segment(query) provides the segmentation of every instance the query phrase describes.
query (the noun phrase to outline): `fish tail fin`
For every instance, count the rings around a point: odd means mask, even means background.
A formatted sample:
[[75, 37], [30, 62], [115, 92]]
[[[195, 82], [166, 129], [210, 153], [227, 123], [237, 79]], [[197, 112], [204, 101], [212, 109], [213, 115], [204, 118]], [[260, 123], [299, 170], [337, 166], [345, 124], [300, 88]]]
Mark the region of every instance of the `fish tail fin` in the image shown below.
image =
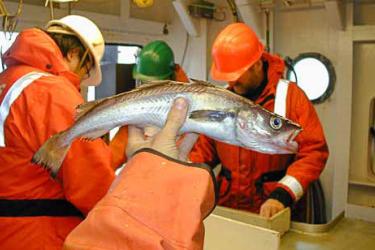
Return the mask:
[[42, 166], [46, 169], [50, 171], [50, 175], [54, 178], [56, 177], [58, 172], [67, 153], [72, 143], [62, 143], [62, 138], [65, 134], [65, 131], [63, 131], [50, 137], [34, 155], [32, 159], [33, 164], [34, 163]]

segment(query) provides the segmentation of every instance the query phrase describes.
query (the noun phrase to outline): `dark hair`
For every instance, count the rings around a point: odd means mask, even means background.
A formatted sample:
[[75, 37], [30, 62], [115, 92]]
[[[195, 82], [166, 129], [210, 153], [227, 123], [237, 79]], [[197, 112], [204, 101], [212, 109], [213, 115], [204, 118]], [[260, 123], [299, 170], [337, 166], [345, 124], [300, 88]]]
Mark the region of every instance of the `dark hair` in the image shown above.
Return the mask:
[[[64, 34], [55, 33], [51, 33], [47, 32], [48, 35], [53, 39], [60, 49], [64, 57], [66, 57], [69, 51], [69, 50], [77, 48], [79, 49], [79, 55], [81, 58], [86, 50], [86, 49], [79, 39], [76, 36]], [[89, 60], [89, 56], [87, 56], [84, 63], [85, 63]]]

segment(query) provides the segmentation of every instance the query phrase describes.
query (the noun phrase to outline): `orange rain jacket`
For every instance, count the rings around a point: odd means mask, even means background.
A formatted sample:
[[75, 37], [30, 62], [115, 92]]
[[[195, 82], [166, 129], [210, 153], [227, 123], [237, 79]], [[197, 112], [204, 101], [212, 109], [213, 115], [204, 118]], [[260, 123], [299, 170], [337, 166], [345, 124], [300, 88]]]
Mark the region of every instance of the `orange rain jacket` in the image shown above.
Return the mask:
[[[205, 163], [213, 167], [220, 163], [224, 168], [218, 178], [218, 182], [221, 183], [219, 205], [246, 210], [258, 213], [262, 203], [270, 197], [281, 201], [285, 206], [289, 206], [300, 197], [295, 197], [299, 186], [301, 191], [305, 191], [311, 182], [317, 179], [324, 168], [328, 155], [328, 149], [319, 119], [313, 106], [304, 93], [296, 84], [291, 83], [288, 88], [286, 104], [286, 117], [300, 124], [304, 130], [295, 138], [299, 145], [299, 149], [296, 155], [272, 155], [264, 154], [219, 142], [202, 135], [193, 149], [190, 157], [193, 162]], [[268, 110], [273, 111], [277, 84], [284, 71], [284, 62], [278, 57], [265, 53], [261, 56], [268, 64], [268, 83], [256, 102]], [[277, 182], [279, 174], [286, 175], [280, 170], [286, 170], [287, 181]]]
[[[115, 169], [127, 161], [125, 153], [127, 144], [128, 132], [128, 126], [124, 126], [120, 128], [120, 129], [116, 134], [114, 138], [111, 140], [110, 145], [113, 156], [112, 161], [112, 167]], [[181, 82], [189, 82], [189, 80], [187, 76], [183, 70], [180, 65], [176, 64], [175, 73], [175, 80]]]
[[106, 193], [114, 178], [114, 172], [111, 166], [111, 155], [109, 147], [100, 139], [92, 141], [75, 141], [66, 157], [56, 180], [52, 179], [47, 171], [40, 166], [31, 163], [32, 156], [50, 136], [69, 127], [73, 123], [75, 107], [83, 102], [79, 89], [80, 80], [76, 74], [70, 72], [63, 60], [63, 56], [56, 44], [44, 31], [35, 28], [27, 29], [20, 33], [11, 48], [5, 53], [4, 62], [8, 66], [7, 70], [0, 74], [0, 83], [5, 85], [5, 89], [0, 95], [0, 104], [9, 89], [15, 81], [24, 75], [32, 71], [47, 72], [51, 75], [39, 78], [25, 88], [11, 106], [9, 114], [5, 121], [4, 130], [6, 147], [0, 147], [0, 249], [12, 250], [29, 249], [27, 250], [61, 249], [64, 239], [72, 229], [83, 220], [79, 213], [86, 214]]
[[153, 250], [162, 249], [203, 249], [204, 235], [203, 219], [208, 216], [215, 206], [215, 179], [211, 170], [174, 160], [150, 149], [144, 149], [135, 154], [115, 181], [110, 191], [93, 209], [85, 220], [69, 234], [64, 245], [64, 250], [87, 250], [91, 249], [104, 250], [132, 249], [136, 250], [147, 249]]

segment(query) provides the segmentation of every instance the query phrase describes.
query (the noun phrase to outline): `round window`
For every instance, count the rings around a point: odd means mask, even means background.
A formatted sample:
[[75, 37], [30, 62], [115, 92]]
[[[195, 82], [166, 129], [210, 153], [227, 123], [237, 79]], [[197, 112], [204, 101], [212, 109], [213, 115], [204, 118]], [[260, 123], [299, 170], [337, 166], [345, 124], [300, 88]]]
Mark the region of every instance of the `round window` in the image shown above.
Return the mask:
[[318, 53], [303, 53], [291, 61], [291, 66], [287, 72], [287, 79], [291, 81], [296, 82], [300, 88], [304, 90], [309, 99], [314, 103], [320, 103], [324, 101], [332, 94], [336, 77], [333, 65], [327, 58], [322, 55]]

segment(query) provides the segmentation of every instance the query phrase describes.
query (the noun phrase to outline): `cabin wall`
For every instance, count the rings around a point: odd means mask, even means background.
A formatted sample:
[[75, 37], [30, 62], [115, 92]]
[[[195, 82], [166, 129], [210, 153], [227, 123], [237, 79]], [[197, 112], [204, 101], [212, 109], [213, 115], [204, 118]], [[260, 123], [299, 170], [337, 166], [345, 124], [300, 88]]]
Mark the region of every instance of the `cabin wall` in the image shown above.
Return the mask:
[[374, 140], [369, 132], [369, 126], [374, 126], [374, 107], [371, 103], [375, 96], [375, 90], [373, 82], [375, 75], [373, 68], [375, 49], [375, 16], [374, 18], [375, 5], [375, 1], [362, 1], [354, 5], [353, 18], [354, 25], [352, 31], [353, 55], [353, 100], [352, 119], [351, 150], [349, 178], [349, 186], [347, 212], [348, 216], [375, 222], [375, 173], [374, 163], [375, 152], [374, 147], [370, 145]]
[[[314, 105], [321, 121], [329, 147], [330, 153], [329, 159], [325, 169], [321, 175], [321, 179], [325, 194], [328, 218], [335, 216], [344, 209], [344, 206], [333, 211], [336, 195], [334, 198], [334, 177], [335, 171], [342, 171], [343, 167], [335, 164], [335, 159], [339, 156], [343, 157], [348, 154], [342, 154], [345, 152], [347, 145], [337, 144], [337, 136], [350, 135], [341, 133], [337, 121], [336, 111], [342, 97], [338, 96], [338, 91], [342, 86], [340, 79], [340, 73], [337, 64], [339, 59], [337, 42], [339, 38], [339, 31], [331, 27], [327, 19], [327, 13], [324, 7], [318, 8], [299, 10], [286, 10], [275, 13], [274, 24], [274, 52], [284, 56], [289, 56], [293, 58], [304, 52], [318, 52], [330, 59], [335, 68], [336, 72], [338, 76], [336, 84], [336, 88], [331, 97], [323, 103]], [[347, 114], [350, 115], [350, 106], [347, 105]], [[342, 189], [346, 189], [345, 185]]]

